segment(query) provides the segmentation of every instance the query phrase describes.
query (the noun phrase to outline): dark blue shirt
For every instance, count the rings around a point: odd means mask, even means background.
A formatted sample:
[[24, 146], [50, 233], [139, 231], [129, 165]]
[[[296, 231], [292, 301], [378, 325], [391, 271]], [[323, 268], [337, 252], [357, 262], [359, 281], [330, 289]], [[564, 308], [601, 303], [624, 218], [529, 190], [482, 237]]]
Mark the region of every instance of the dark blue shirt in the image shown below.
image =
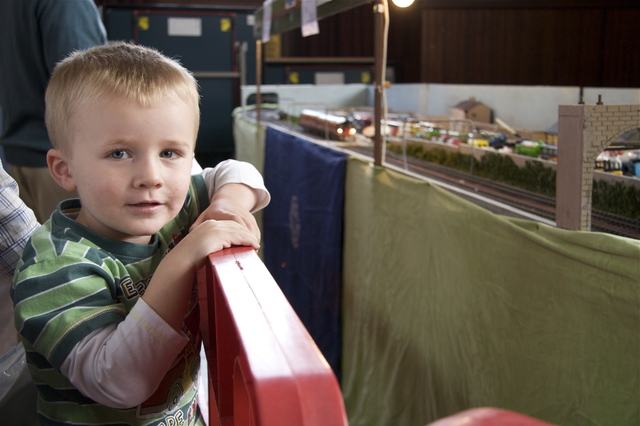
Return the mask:
[[46, 153], [52, 147], [44, 123], [44, 93], [55, 64], [75, 50], [82, 50], [95, 45], [106, 43], [106, 32], [95, 3], [91, 0], [0, 0], [0, 104], [2, 108], [2, 131], [0, 139], [8, 163], [19, 166], [36, 167], [46, 167]]

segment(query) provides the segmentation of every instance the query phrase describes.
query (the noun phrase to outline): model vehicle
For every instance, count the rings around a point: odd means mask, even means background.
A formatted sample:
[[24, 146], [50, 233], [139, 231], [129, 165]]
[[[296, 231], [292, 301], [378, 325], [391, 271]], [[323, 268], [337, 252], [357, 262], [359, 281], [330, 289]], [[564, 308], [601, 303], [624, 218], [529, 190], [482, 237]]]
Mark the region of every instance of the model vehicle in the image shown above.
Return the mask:
[[516, 143], [513, 152], [516, 154], [524, 155], [537, 158], [539, 156], [541, 148], [544, 144], [542, 141], [521, 140]]
[[343, 141], [347, 141], [352, 140], [356, 133], [356, 128], [351, 120], [346, 117], [324, 113], [314, 110], [306, 109], [301, 112], [299, 121], [299, 125], [306, 131], [334, 140]]
[[602, 171], [614, 174], [623, 175], [622, 166], [622, 161], [616, 156], [599, 155], [595, 162], [595, 170]]
[[540, 158], [545, 160], [557, 162], [557, 153], [558, 147], [555, 145], [546, 144], [542, 145], [540, 149], [539, 156]]
[[371, 113], [364, 111], [355, 111], [351, 114], [351, 118], [358, 132], [362, 132], [362, 129], [368, 126], [372, 125], [373, 118]]
[[489, 147], [489, 140], [481, 138], [469, 138], [467, 141], [468, 144], [473, 146], [480, 147]]

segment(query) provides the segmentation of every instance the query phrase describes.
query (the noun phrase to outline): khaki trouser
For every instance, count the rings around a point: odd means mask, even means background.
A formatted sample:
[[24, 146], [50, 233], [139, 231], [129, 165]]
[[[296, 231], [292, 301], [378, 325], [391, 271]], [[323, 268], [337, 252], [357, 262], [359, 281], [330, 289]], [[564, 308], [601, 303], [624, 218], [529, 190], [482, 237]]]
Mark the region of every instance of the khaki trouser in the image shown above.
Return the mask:
[[56, 183], [50, 174], [48, 168], [44, 167], [29, 167], [17, 166], [9, 164], [9, 173], [15, 179], [18, 184], [20, 197], [28, 207], [32, 209], [37, 219], [41, 224], [48, 220], [52, 212], [56, 209], [59, 202], [71, 198], [77, 198], [77, 193], [67, 191]]

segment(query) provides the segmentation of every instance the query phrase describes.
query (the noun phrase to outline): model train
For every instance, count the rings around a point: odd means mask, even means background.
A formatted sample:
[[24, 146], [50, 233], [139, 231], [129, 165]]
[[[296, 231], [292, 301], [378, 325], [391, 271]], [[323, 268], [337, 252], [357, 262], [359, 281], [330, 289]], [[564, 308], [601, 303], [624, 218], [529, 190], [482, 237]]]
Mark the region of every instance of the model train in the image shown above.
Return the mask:
[[595, 161], [595, 165], [594, 170], [606, 172], [619, 175], [623, 175], [622, 162], [618, 156], [612, 155], [614, 156], [609, 155], [599, 154]]
[[299, 120], [299, 125], [305, 130], [311, 133], [317, 134], [326, 138], [341, 141], [349, 141], [353, 139], [356, 133], [356, 128], [354, 124], [349, 118], [337, 115], [323, 113], [315, 110], [305, 109], [301, 113]]

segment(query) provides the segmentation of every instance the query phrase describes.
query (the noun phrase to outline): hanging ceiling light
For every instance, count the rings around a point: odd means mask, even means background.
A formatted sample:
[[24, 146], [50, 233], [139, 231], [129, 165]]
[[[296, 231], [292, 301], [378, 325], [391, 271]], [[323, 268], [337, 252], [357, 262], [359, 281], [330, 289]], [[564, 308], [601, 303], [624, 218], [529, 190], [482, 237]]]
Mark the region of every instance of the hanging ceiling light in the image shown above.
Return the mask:
[[407, 7], [413, 4], [414, 0], [392, 0], [395, 5], [399, 7]]

